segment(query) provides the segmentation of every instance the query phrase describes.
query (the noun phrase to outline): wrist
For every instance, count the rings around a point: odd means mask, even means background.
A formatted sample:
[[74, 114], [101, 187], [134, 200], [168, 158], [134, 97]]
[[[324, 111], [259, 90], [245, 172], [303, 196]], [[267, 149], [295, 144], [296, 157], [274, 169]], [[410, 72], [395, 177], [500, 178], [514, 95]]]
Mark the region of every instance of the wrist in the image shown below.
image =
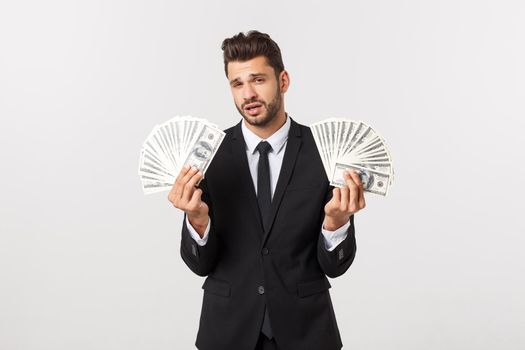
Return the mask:
[[202, 238], [206, 229], [208, 225], [209, 219], [208, 215], [192, 215], [188, 214], [188, 220], [191, 225], [199, 235]]
[[340, 218], [325, 216], [325, 218], [323, 224], [323, 228], [328, 231], [335, 231], [340, 228], [348, 222], [348, 217]]

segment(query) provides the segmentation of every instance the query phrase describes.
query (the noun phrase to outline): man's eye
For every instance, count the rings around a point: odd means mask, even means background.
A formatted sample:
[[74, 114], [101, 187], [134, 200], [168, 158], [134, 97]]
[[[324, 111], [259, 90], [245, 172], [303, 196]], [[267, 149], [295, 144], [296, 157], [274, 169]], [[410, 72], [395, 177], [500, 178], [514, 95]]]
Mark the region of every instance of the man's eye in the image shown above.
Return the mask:
[[256, 83], [260, 83], [264, 82], [264, 79], [262, 78], [256, 78], [255, 81]]

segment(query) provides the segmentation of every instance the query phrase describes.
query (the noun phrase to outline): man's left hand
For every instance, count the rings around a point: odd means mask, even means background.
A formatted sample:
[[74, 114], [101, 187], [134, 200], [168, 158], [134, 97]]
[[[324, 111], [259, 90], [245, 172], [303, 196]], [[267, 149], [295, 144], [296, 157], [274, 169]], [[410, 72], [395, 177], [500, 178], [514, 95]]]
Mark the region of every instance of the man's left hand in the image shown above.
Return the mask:
[[325, 218], [323, 224], [324, 229], [330, 231], [334, 231], [341, 227], [348, 222], [349, 217], [365, 207], [365, 202], [363, 185], [357, 173], [353, 171], [346, 171], [344, 174], [344, 179], [346, 183], [345, 187], [333, 189], [333, 197], [325, 206]]

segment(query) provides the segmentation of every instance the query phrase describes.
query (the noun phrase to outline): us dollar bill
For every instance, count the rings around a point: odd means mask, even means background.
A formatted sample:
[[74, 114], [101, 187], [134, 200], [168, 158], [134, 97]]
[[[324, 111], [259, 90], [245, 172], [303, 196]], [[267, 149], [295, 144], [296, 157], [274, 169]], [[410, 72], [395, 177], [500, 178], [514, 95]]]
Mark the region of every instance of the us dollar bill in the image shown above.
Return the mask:
[[193, 144], [186, 160], [183, 164], [186, 164], [197, 168], [204, 174], [216, 153], [225, 135], [223, 131], [212, 127], [206, 124], [200, 131]]
[[148, 194], [160, 192], [165, 191], [171, 189], [172, 185], [172, 184], [152, 179], [143, 178], [141, 181], [144, 194]]
[[344, 172], [347, 170], [354, 170], [359, 175], [365, 191], [385, 196], [387, 195], [390, 182], [390, 175], [379, 171], [363, 168], [356, 166], [340, 163], [336, 163], [333, 175], [330, 184], [337, 187], [342, 187], [346, 186], [344, 178]]

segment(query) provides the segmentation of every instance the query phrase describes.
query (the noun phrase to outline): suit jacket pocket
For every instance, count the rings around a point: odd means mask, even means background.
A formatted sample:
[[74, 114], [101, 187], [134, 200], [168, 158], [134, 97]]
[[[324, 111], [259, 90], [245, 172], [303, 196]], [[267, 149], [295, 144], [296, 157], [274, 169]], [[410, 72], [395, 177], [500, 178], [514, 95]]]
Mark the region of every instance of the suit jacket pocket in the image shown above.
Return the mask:
[[225, 297], [229, 297], [231, 293], [231, 287], [229, 283], [225, 281], [222, 281], [209, 276], [205, 281], [202, 287], [205, 291], [216, 295]]
[[298, 294], [301, 298], [309, 296], [318, 293], [328, 290], [331, 286], [329, 282], [325, 277], [321, 279], [308, 282], [300, 283], [297, 285], [298, 289]]

